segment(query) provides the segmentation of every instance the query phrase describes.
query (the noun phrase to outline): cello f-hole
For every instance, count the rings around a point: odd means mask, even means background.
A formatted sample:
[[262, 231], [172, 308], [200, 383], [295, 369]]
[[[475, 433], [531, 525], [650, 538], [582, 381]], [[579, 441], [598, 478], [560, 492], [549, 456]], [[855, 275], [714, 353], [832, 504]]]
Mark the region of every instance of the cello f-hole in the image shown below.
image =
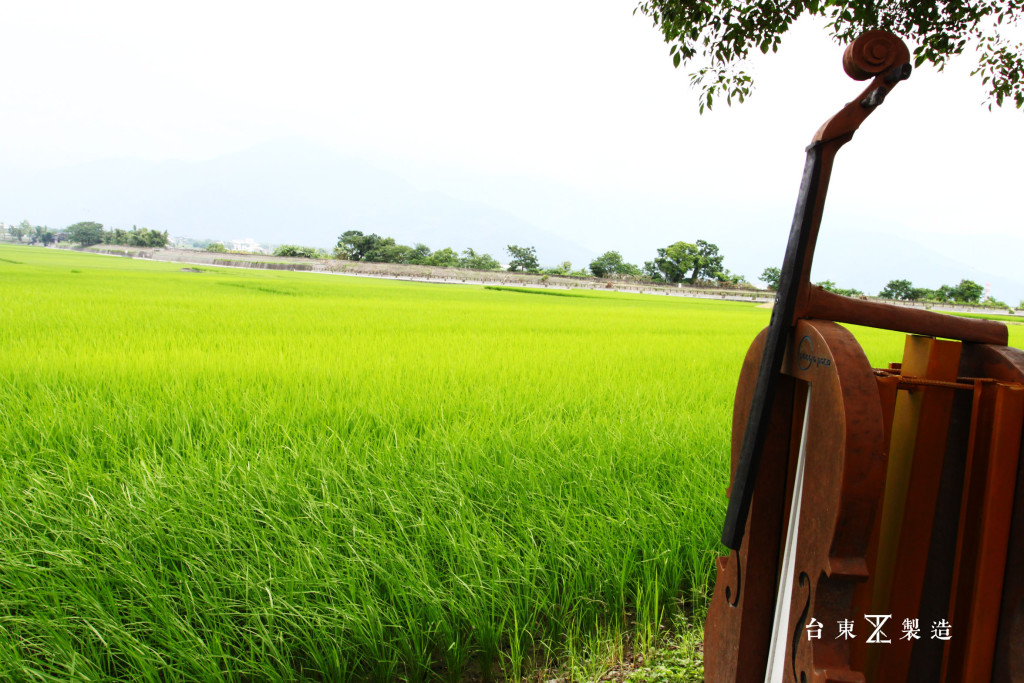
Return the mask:
[[802, 683], [806, 683], [807, 679], [806, 671], [800, 670], [798, 676], [797, 663], [799, 646], [803, 641], [801, 637], [805, 628], [810, 608], [811, 593], [810, 592], [810, 580], [806, 572], [801, 572], [798, 582], [804, 594], [803, 606], [792, 633], [791, 664], [793, 672], [794, 680]]
[[734, 566], [735, 574], [734, 580], [735, 590], [732, 585], [726, 585], [725, 590], [725, 596], [728, 604], [732, 607], [737, 607], [740, 599], [742, 578], [742, 568], [738, 551], [734, 551], [730, 558], [730, 565]]

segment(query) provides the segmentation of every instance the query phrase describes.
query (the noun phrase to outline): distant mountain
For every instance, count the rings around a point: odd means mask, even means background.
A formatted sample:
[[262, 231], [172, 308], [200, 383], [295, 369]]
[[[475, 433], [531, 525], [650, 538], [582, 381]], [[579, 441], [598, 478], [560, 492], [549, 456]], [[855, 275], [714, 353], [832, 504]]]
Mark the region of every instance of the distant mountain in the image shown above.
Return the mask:
[[582, 265], [597, 255], [593, 251], [483, 202], [454, 198], [437, 191], [421, 191], [397, 175], [307, 141], [291, 139], [263, 144], [248, 150], [202, 162], [151, 162], [135, 159], [104, 160], [11, 179], [0, 188], [0, 203], [7, 221], [22, 219], [59, 228], [81, 220], [95, 220], [109, 227], [145, 226], [188, 237], [222, 239], [251, 238], [262, 243], [295, 243], [331, 249], [342, 232], [352, 229], [394, 237], [399, 243], [423, 242], [434, 249], [450, 246], [460, 251], [468, 247], [494, 255], [499, 261], [507, 257], [503, 249], [508, 243], [535, 246], [545, 265], [570, 260]]

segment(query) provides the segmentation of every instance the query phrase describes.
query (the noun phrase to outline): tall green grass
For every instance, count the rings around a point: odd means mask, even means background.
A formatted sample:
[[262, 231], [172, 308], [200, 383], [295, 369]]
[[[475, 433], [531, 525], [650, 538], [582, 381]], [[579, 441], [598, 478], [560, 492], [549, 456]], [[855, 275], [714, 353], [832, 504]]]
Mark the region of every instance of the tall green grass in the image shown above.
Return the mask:
[[[478, 669], [485, 679], [563, 663], [586, 649], [575, 645], [614, 632], [640, 642], [684, 604], [702, 608], [713, 574], [728, 475], [728, 444], [732, 397], [743, 353], [769, 313], [751, 305], [596, 292], [584, 297], [531, 296], [507, 291], [295, 273], [215, 269], [185, 273], [176, 265], [32, 248], [2, 247], [0, 258], [0, 680], [458, 680]], [[897, 359], [902, 338], [878, 334], [874, 348]]]

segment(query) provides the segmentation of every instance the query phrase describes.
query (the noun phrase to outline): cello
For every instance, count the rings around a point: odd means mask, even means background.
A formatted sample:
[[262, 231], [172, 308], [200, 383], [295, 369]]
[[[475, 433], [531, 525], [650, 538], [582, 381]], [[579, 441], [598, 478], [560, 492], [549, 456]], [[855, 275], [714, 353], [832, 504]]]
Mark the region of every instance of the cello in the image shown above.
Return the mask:
[[[900, 39], [885, 31], [868, 31], [846, 49], [842, 62], [848, 76], [870, 81], [864, 91], [818, 129], [809, 147], [771, 322], [755, 339], [744, 360], [734, 402], [731, 485], [722, 541], [731, 552], [717, 561], [717, 579], [705, 626], [705, 674], [710, 682], [841, 683], [920, 681], [1024, 683], [1024, 470], [1020, 467], [1024, 402], [1024, 352], [1008, 347], [1006, 325], [844, 297], [809, 284], [811, 262], [835, 154], [910, 72], [909, 51]], [[840, 322], [907, 333], [903, 358], [885, 368], [873, 369], [853, 335]]]

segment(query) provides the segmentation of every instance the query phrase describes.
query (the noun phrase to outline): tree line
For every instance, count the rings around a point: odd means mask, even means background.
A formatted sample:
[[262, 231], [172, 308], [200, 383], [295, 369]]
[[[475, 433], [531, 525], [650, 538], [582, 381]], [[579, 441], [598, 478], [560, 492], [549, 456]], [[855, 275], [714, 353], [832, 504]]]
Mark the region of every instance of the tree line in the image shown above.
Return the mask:
[[[741, 285], [748, 284], [743, 276], [730, 273], [723, 265], [724, 258], [717, 245], [698, 239], [695, 243], [677, 242], [657, 250], [657, 256], [642, 267], [625, 261], [619, 251], [608, 251], [591, 261], [588, 268], [574, 269], [571, 262], [565, 261], [555, 266], [542, 268], [535, 247], [512, 244], [506, 246], [508, 271], [552, 275], [644, 280], [656, 282], [697, 284], [702, 283]], [[498, 270], [503, 266], [490, 254], [467, 249], [460, 254], [448, 246], [433, 252], [426, 244], [418, 243], [412, 246], [398, 244], [394, 238], [350, 230], [340, 235], [333, 251], [334, 258], [357, 261], [469, 268], [479, 270]], [[278, 255], [316, 257], [314, 248], [285, 245], [274, 252]]]
[[[549, 275], [639, 280], [658, 283], [720, 286], [724, 285], [752, 287], [742, 275], [734, 274], [723, 266], [724, 256], [717, 245], [699, 239], [692, 243], [680, 241], [656, 250], [656, 257], [640, 266], [626, 262], [618, 251], [608, 251], [592, 260], [587, 268], [574, 269], [571, 262], [565, 261], [556, 266], [542, 268], [535, 247], [507, 244], [508, 271]], [[280, 245], [273, 252], [275, 256], [327, 259], [331, 257], [344, 260], [460, 268], [478, 270], [500, 270], [503, 266], [494, 256], [467, 248], [460, 253], [448, 246], [434, 251], [421, 242], [411, 246], [400, 244], [393, 238], [349, 229], [340, 235], [331, 255], [319, 248], [296, 245]], [[104, 230], [102, 224], [90, 221], [76, 223], [59, 232], [23, 221], [18, 226], [6, 226], [7, 233], [15, 240], [48, 245], [56, 241], [65, 240], [87, 246], [101, 243], [155, 248], [168, 246], [168, 233], [142, 228]], [[943, 285], [936, 289], [915, 287], [910, 280], [900, 279], [890, 281], [877, 296], [893, 300], [1009, 306], [991, 297], [984, 298], [984, 286], [965, 278], [956, 285]], [[864, 296], [865, 292], [852, 288], [841, 288], [832, 280], [814, 283], [828, 291], [848, 296]], [[766, 267], [759, 278], [770, 289], [777, 290], [781, 276], [779, 267]], [[208, 251], [227, 252], [223, 244], [215, 242], [206, 247]]]
[[10, 238], [19, 243], [26, 239], [32, 244], [42, 243], [45, 247], [57, 240], [57, 235], [47, 226], [33, 226], [26, 220], [23, 221], [17, 225], [6, 226], [5, 229]]
[[84, 247], [100, 244], [106, 244], [157, 248], [167, 246], [169, 239], [168, 232], [133, 226], [131, 230], [116, 229], [104, 230], [102, 224], [90, 221], [75, 223], [59, 231], [55, 231], [46, 226], [33, 226], [26, 219], [16, 226], [8, 226], [6, 230], [12, 239], [18, 242], [28, 239], [30, 244], [42, 243], [45, 247], [56, 242], [66, 241], [79, 244]]
[[[985, 295], [984, 286], [969, 279], [962, 279], [958, 285], [942, 285], [937, 289], [932, 289], [915, 287], [909, 279], [890, 280], [878, 294], [879, 298], [903, 301], [915, 301], [941, 303], [970, 304], [983, 304], [1010, 308], [1005, 303]], [[767, 284], [770, 289], [778, 289], [782, 269], [775, 267], [767, 267], [763, 272], [759, 279]], [[813, 283], [828, 291], [849, 296], [864, 296], [864, 291], [838, 288], [833, 281]]]
[[[910, 280], [903, 279], [890, 281], [880, 293], [880, 297], [896, 300], [909, 301], [927, 301], [965, 303], [972, 304], [981, 303], [984, 295], [984, 287], [976, 282], [966, 279], [961, 280], [957, 285], [942, 285], [936, 290], [914, 287]], [[1006, 305], [989, 297], [984, 301], [997, 305]]]

